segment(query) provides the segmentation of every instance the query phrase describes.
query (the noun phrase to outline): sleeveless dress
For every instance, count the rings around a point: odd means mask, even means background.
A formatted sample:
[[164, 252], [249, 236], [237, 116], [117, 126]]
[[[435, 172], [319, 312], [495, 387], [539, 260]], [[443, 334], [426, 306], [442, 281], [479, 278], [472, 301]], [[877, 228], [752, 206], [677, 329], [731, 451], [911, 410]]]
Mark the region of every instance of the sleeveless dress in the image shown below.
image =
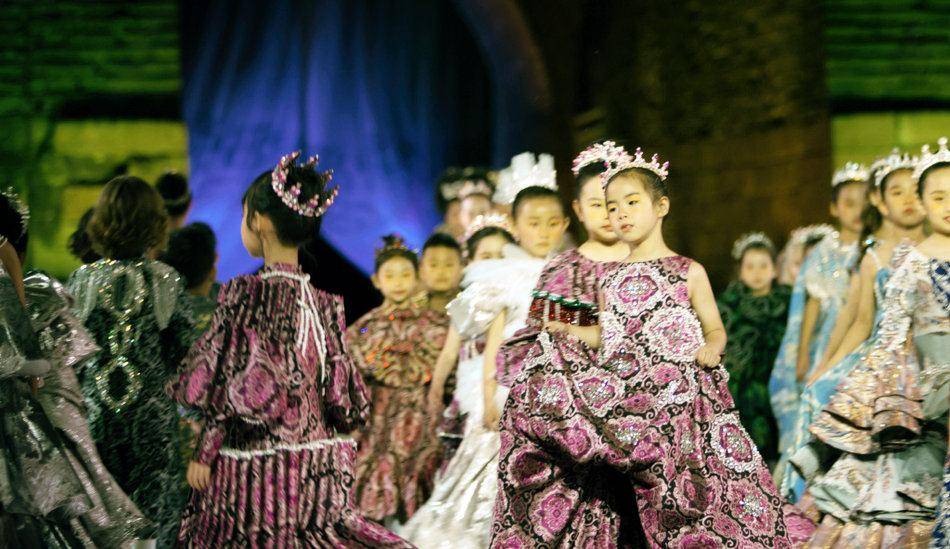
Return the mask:
[[[647, 545], [658, 548], [715, 547], [791, 547], [809, 538], [813, 524], [781, 498], [762, 459], [739, 421], [728, 387], [724, 368], [704, 369], [695, 362], [695, 354], [704, 342], [702, 329], [688, 298], [687, 275], [691, 260], [677, 256], [643, 262], [611, 264], [605, 268], [600, 285], [605, 303], [600, 315], [602, 342], [597, 367], [567, 378], [538, 376], [526, 394], [537, 414], [522, 421], [521, 429], [536, 434], [552, 451], [571, 456], [578, 467], [606, 465], [632, 480]], [[535, 525], [539, 534], [559, 530], [571, 517], [568, 511], [581, 494], [570, 486], [540, 493], [530, 501], [507, 511]], [[510, 473], [524, 484], [556, 475], [553, 464], [527, 455], [509, 460], [518, 466]], [[503, 531], [495, 531], [493, 547], [534, 547]], [[551, 360], [549, 345], [543, 360]], [[502, 446], [502, 456], [513, 448]]]

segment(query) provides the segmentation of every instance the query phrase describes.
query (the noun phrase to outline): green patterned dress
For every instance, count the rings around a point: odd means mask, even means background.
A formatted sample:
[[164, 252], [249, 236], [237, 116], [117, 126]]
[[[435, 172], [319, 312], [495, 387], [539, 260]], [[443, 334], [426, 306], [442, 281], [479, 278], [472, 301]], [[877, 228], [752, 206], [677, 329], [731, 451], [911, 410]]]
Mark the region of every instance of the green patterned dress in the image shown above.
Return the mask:
[[735, 401], [743, 425], [756, 444], [766, 463], [773, 464], [778, 460], [778, 429], [771, 405], [768, 386], [771, 372], [786, 326], [791, 289], [784, 285], [775, 285], [769, 294], [759, 297], [753, 296], [748, 288], [739, 281], [732, 283], [718, 299], [718, 306], [727, 332], [728, 340], [723, 361], [730, 376], [728, 384]]

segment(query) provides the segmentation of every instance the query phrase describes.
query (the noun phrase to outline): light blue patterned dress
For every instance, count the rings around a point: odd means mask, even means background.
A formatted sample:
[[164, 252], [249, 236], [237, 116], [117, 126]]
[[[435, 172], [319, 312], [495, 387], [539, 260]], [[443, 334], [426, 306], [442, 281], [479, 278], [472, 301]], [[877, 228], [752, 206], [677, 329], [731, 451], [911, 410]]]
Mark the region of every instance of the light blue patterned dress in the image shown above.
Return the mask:
[[836, 232], [819, 242], [805, 258], [795, 283], [789, 308], [788, 323], [770, 379], [769, 388], [772, 407], [779, 429], [779, 452], [785, 460], [788, 456], [788, 451], [794, 444], [802, 386], [796, 379], [796, 369], [804, 309], [809, 296], [820, 301], [820, 312], [815, 326], [810, 348], [810, 363], [813, 367], [823, 354], [835, 322], [839, 309], [845, 298], [849, 283], [849, 273], [857, 258], [857, 244], [842, 245]]

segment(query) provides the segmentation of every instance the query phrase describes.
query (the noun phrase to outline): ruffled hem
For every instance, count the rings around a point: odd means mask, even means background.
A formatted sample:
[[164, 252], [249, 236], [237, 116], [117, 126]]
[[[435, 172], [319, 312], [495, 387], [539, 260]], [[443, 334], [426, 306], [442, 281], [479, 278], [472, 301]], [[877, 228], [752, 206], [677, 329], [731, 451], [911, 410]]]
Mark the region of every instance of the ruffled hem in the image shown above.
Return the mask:
[[814, 548], [833, 548], [849, 549], [859, 547], [866, 549], [880, 549], [896, 547], [909, 548], [924, 548], [929, 546], [934, 525], [933, 520], [919, 520], [899, 525], [876, 523], [863, 524], [855, 523], [844, 523], [830, 516], [826, 516], [819, 526], [807, 547]]
[[355, 445], [351, 440], [331, 439], [322, 444], [310, 444], [299, 450], [281, 450], [270, 453], [239, 456], [222, 453], [214, 464], [211, 486], [205, 492], [195, 492], [183, 516], [179, 539], [181, 546], [190, 548], [270, 546], [291, 547], [366, 547], [407, 548], [412, 546], [381, 526], [366, 520], [353, 509], [349, 496], [351, 492]]

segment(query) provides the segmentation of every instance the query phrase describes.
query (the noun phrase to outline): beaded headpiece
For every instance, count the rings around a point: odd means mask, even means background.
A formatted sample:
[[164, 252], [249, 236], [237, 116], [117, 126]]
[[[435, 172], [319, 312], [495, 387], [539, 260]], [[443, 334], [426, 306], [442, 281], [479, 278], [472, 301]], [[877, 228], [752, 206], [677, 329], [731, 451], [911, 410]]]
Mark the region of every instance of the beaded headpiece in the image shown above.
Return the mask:
[[484, 170], [473, 167], [450, 168], [443, 174], [439, 189], [441, 197], [446, 201], [461, 199], [472, 194], [484, 194], [490, 197], [494, 191], [494, 186], [489, 182]]
[[847, 162], [844, 166], [835, 172], [832, 179], [832, 187], [835, 188], [842, 184], [853, 182], [867, 182], [869, 178], [869, 171], [864, 165], [853, 162]]
[[770, 250], [774, 252], [775, 248], [773, 243], [768, 236], [761, 232], [751, 232], [742, 236], [734, 243], [732, 251], [733, 260], [741, 260], [745, 252], [750, 246], [757, 245], [765, 246]]
[[491, 214], [479, 215], [473, 220], [466, 229], [462, 242], [466, 242], [476, 233], [482, 229], [489, 227], [497, 227], [511, 233], [512, 229], [510, 221], [507, 215], [500, 213], [489, 213]]
[[879, 159], [872, 163], [868, 170], [874, 180], [875, 187], [880, 188], [883, 181], [886, 177], [895, 171], [901, 169], [914, 169], [919, 161], [918, 157], [913, 157], [906, 153], [901, 154], [897, 148], [894, 148], [888, 156]]
[[375, 249], [374, 258], [378, 259], [382, 255], [389, 252], [398, 250], [407, 252], [413, 254], [417, 253], [408, 247], [403, 238], [397, 234], [392, 234], [383, 237], [384, 245], [380, 248]]
[[938, 146], [938, 150], [932, 153], [928, 144], [923, 145], [919, 161], [916, 166], [912, 177], [917, 184], [921, 177], [926, 170], [935, 165], [941, 163], [950, 163], [950, 150], [948, 150], [948, 141], [947, 137], [942, 137], [937, 140]]
[[817, 224], [800, 227], [793, 230], [790, 236], [790, 241], [800, 245], [804, 245], [810, 240], [821, 240], [836, 233], [835, 228], [828, 224]]
[[[332, 204], [338, 195], [339, 187], [335, 187], [327, 193], [318, 193], [305, 202], [301, 203], [300, 198], [302, 187], [299, 183], [287, 189], [287, 177], [290, 167], [294, 165], [300, 154], [299, 150], [282, 157], [272, 173], [272, 188], [285, 205], [301, 216], [314, 218], [322, 216]], [[318, 164], [319, 160], [318, 155], [309, 158], [304, 166], [312, 168]], [[331, 169], [322, 173], [328, 184], [332, 179], [333, 173]], [[325, 194], [325, 198], [321, 198], [321, 194]]]
[[498, 204], [511, 204], [522, 189], [535, 186], [557, 191], [556, 174], [553, 157], [548, 154], [541, 154], [535, 157], [534, 153], [526, 152], [513, 157], [510, 166], [500, 171], [498, 177], [498, 183], [492, 200]]
[[661, 181], [665, 181], [669, 173], [669, 162], [660, 163], [660, 158], [658, 154], [653, 154], [649, 162], [645, 158], [642, 150], [639, 146], [632, 157], [624, 151], [615, 151], [611, 157], [605, 160], [606, 170], [601, 174], [603, 188], [606, 188], [611, 179], [619, 173], [628, 169], [639, 168], [647, 170], [655, 174]]
[[491, 198], [494, 190], [488, 182], [478, 179], [480, 180], [466, 180], [458, 182], [460, 185], [458, 192], [457, 198], [461, 199], [478, 194], [484, 195]]
[[615, 142], [609, 140], [600, 143], [596, 143], [591, 145], [582, 151], [574, 160], [572, 166], [572, 170], [575, 176], [579, 175], [580, 171], [587, 166], [594, 164], [603, 164], [605, 168], [609, 168], [611, 164], [615, 164], [624, 160], [630, 159], [630, 156], [622, 146], [617, 146]]
[[14, 209], [20, 214], [21, 234], [27, 234], [30, 215], [29, 207], [21, 200], [13, 187], [8, 187], [6, 190], [0, 191], [0, 194], [8, 199]]

